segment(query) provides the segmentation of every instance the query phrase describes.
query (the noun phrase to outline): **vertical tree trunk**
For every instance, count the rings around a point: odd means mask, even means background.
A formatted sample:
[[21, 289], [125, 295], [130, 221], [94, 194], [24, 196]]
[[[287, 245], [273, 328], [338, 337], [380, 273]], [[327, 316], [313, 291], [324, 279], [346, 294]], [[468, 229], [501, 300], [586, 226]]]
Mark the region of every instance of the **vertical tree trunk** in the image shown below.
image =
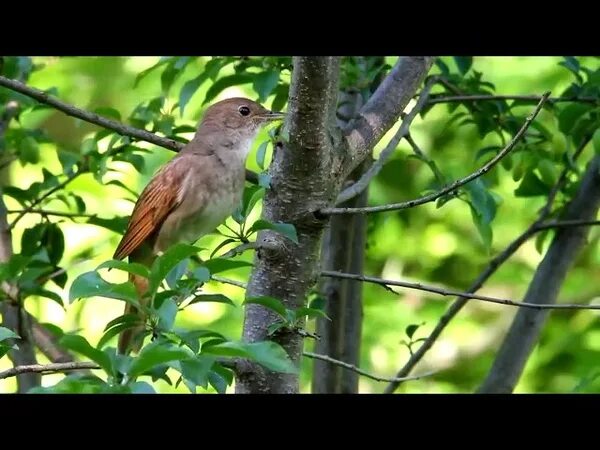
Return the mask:
[[[342, 140], [335, 130], [335, 111], [338, 88], [339, 57], [295, 57], [293, 61], [293, 75], [290, 91], [288, 115], [286, 126], [289, 130], [289, 143], [283, 143], [276, 151], [270, 168], [271, 186], [265, 196], [262, 217], [268, 221], [290, 223], [295, 226], [299, 241], [298, 245], [279, 234], [271, 231], [262, 231], [257, 238], [259, 247], [247, 292], [248, 296], [271, 296], [279, 299], [291, 310], [304, 305], [307, 292], [318, 281], [319, 249], [325, 221], [314, 216], [313, 212], [329, 204], [337, 193], [337, 181], [341, 172], [340, 159], [335, 154], [336, 142]], [[248, 362], [238, 369], [236, 388], [237, 393], [297, 393], [299, 389], [298, 374], [272, 373], [255, 364]], [[260, 305], [248, 305], [246, 309], [243, 334], [245, 341], [254, 342], [268, 339], [267, 327], [278, 320], [276, 315]], [[296, 366], [300, 366], [303, 344], [301, 335], [288, 330], [283, 330], [272, 338], [282, 345]]]
[[[2, 283], [2, 290], [7, 294], [2, 304], [2, 326], [11, 330], [19, 335], [21, 339], [10, 341], [11, 345], [15, 344], [18, 348], [10, 351], [8, 355], [14, 366], [36, 364], [35, 346], [31, 334], [31, 326], [28, 315], [19, 303], [18, 294], [16, 287], [7, 283]], [[0, 262], [4, 263], [10, 260], [13, 253], [12, 240], [12, 234], [8, 227], [6, 207], [3, 198], [3, 187], [9, 183], [9, 173], [6, 166], [0, 173]], [[41, 385], [41, 375], [34, 373], [25, 373], [17, 375], [17, 393], [25, 393], [32, 388]], [[0, 138], [4, 135], [10, 121], [18, 111], [18, 104], [14, 101], [8, 103], [0, 120]], [[0, 162], [6, 162], [6, 155], [0, 153]], [[4, 154], [4, 148], [0, 147], [0, 152]]]
[[[320, 287], [320, 294], [326, 301], [325, 311], [329, 318], [317, 318], [317, 334], [322, 337], [316, 344], [315, 349], [317, 353], [323, 354], [359, 366], [363, 316], [362, 299], [362, 283], [353, 280], [324, 278]], [[323, 243], [321, 263], [324, 270], [336, 270], [362, 274], [365, 255], [367, 224], [366, 216], [359, 215], [348, 218], [333, 217], [323, 239]], [[358, 373], [321, 360], [315, 360], [312, 379], [312, 393], [358, 393]], [[341, 94], [338, 115], [338, 126], [343, 129], [352, 120], [356, 118], [365, 100], [362, 93], [357, 89], [345, 89]], [[360, 178], [370, 166], [372, 162], [370, 156], [346, 180], [345, 185], [351, 185]], [[358, 196], [342, 204], [343, 207], [362, 207], [368, 204], [368, 187]], [[386, 74], [380, 72], [370, 84], [370, 96], [382, 82]], [[375, 64], [381, 66], [385, 63], [385, 58], [377, 57]], [[363, 71], [366, 75], [368, 64], [363, 58]]]
[[[326, 300], [325, 312], [331, 320], [320, 317], [317, 321], [317, 333], [321, 339], [316, 343], [315, 352], [358, 366], [360, 357], [360, 343], [362, 324], [362, 283], [352, 280], [327, 278], [322, 281], [320, 293]], [[322, 263], [323, 269], [362, 274], [366, 236], [366, 216], [362, 215], [345, 216], [339, 215], [332, 218], [323, 240]], [[314, 364], [312, 387], [313, 393], [358, 393], [358, 374], [327, 362], [316, 360]], [[362, 194], [343, 203], [342, 207], [354, 207], [365, 206], [368, 194], [366, 189]], [[356, 170], [353, 178], [358, 179], [368, 165], [365, 163]]]
[[[531, 352], [538, 340], [542, 328], [550, 310], [541, 310], [522, 308], [517, 314], [488, 375], [479, 389], [479, 393], [509, 393], [513, 391], [520, 377]], [[589, 229], [585, 227], [572, 227], [558, 230], [547, 253], [538, 267], [523, 301], [530, 303], [555, 303], [567, 273], [585, 242]], [[577, 193], [568, 206], [564, 220], [592, 220], [596, 217], [600, 204], [600, 157], [596, 156], [589, 165]]]

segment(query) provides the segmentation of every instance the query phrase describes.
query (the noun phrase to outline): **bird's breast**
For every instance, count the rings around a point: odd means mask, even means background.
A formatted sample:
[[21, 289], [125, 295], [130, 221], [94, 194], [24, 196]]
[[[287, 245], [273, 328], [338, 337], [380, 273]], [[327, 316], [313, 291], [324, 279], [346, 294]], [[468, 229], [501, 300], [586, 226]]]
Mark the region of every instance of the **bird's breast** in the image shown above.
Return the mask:
[[221, 224], [233, 213], [240, 203], [243, 193], [244, 175], [244, 168], [226, 168], [216, 164], [213, 170], [204, 174], [191, 172], [187, 175], [180, 205], [172, 212], [161, 228], [156, 244], [155, 251], [164, 251], [170, 246], [179, 242], [193, 243], [203, 236], [214, 231]]

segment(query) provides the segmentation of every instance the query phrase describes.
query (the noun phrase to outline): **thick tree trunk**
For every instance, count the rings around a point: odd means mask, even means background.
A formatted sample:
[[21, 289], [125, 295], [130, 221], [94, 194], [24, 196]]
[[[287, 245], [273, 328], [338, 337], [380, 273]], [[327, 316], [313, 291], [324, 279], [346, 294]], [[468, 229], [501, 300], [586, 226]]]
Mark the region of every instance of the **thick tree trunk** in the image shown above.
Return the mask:
[[[2, 285], [2, 289], [6, 295], [1, 307], [2, 317], [2, 326], [11, 330], [19, 335], [21, 339], [11, 341], [11, 344], [16, 344], [18, 348], [10, 351], [8, 355], [14, 366], [36, 364], [35, 346], [31, 334], [31, 325], [29, 321], [29, 316], [19, 304], [18, 289], [14, 286], [5, 282]], [[8, 226], [6, 209], [3, 197], [2, 187], [9, 183], [9, 173], [6, 166], [0, 173], [0, 262], [4, 263], [10, 260], [13, 253], [12, 240], [12, 234]], [[25, 373], [17, 375], [17, 393], [24, 393], [41, 384], [41, 375], [37, 373]], [[10, 121], [18, 111], [18, 103], [10, 102], [6, 106], [4, 113], [0, 120], [0, 138], [5, 133]], [[6, 158], [2, 157], [0, 162], [4, 162]], [[0, 148], [0, 153], [4, 150]]]
[[[271, 185], [265, 196], [262, 217], [268, 221], [291, 223], [296, 227], [299, 243], [295, 244], [280, 234], [270, 231], [262, 231], [257, 238], [259, 249], [255, 258], [255, 265], [248, 287], [247, 296], [270, 296], [280, 299], [289, 309], [295, 309], [304, 305], [307, 293], [319, 278], [319, 249], [325, 221], [316, 217], [313, 212], [331, 203], [337, 192], [336, 185], [340, 168], [340, 159], [334, 154], [335, 142], [341, 140], [341, 135], [335, 136], [335, 110], [338, 87], [339, 57], [295, 57], [294, 61], [293, 76], [290, 92], [288, 115], [286, 126], [289, 130], [289, 143], [285, 143], [276, 150], [270, 169]], [[251, 362], [238, 369], [236, 388], [237, 393], [297, 393], [299, 389], [298, 375], [292, 374], [272, 373]], [[245, 340], [254, 342], [268, 339], [267, 327], [278, 319], [274, 313], [259, 305], [248, 305], [246, 309], [243, 335]], [[272, 338], [282, 345], [296, 366], [300, 366], [303, 345], [302, 336], [293, 332], [284, 330]]]
[[[531, 352], [538, 340], [541, 331], [550, 310], [540, 310], [523, 308], [517, 314], [488, 375], [479, 389], [479, 393], [509, 393], [513, 391], [520, 377]], [[585, 243], [589, 229], [584, 226], [558, 229], [547, 253], [538, 267], [523, 301], [530, 303], [555, 303], [567, 273]], [[596, 156], [590, 163], [577, 193], [569, 205], [564, 220], [592, 220], [596, 217], [600, 204], [600, 157]]]
[[[322, 281], [320, 293], [326, 300], [325, 312], [331, 320], [322, 317], [317, 320], [317, 333], [321, 338], [315, 346], [315, 352], [358, 366], [360, 358], [360, 342], [362, 326], [362, 283], [352, 280], [327, 278]], [[323, 270], [330, 270], [362, 274], [366, 236], [366, 215], [356, 215], [349, 217], [340, 215], [333, 217], [323, 240], [322, 266]], [[358, 374], [321, 360], [315, 360], [314, 365], [312, 387], [313, 393], [358, 393]], [[362, 194], [342, 204], [343, 207], [358, 207], [366, 205], [368, 192], [366, 189]], [[363, 165], [356, 171], [358, 179], [363, 172]]]

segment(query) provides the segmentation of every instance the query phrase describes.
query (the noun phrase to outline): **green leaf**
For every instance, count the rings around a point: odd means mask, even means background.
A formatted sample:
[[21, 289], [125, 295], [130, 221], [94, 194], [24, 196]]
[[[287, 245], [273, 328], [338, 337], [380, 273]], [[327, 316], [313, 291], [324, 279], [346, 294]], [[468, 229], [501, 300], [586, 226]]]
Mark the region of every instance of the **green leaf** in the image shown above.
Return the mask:
[[258, 185], [266, 189], [270, 189], [271, 178], [269, 174], [265, 172], [262, 172], [258, 174]]
[[310, 303], [309, 306], [312, 309], [324, 310], [326, 305], [326, 299], [318, 294]]
[[275, 97], [272, 102], [271, 107], [273, 111], [281, 111], [285, 106], [287, 102], [289, 93], [289, 85], [285, 84], [279, 84], [275, 89]]
[[323, 310], [319, 309], [314, 309], [306, 307], [301, 307], [294, 311], [294, 320], [297, 320], [305, 316], [310, 319], [313, 318], [322, 317], [331, 320]]
[[256, 155], [256, 161], [259, 167], [264, 171], [264, 167], [267, 147], [268, 147], [269, 141], [264, 141], [266, 142], [262, 142], [257, 150]]
[[0, 327], [0, 342], [1, 342], [8, 339], [20, 339], [20, 337], [10, 329], [4, 327]]
[[251, 304], [257, 304], [270, 309], [278, 314], [282, 317], [287, 320], [287, 310], [283, 303], [278, 299], [272, 297], [266, 296], [259, 296], [257, 297], [249, 297], [244, 301], [244, 305]]
[[423, 324], [423, 323], [419, 324], [412, 324], [407, 326], [405, 330], [405, 333], [409, 339], [413, 339], [412, 338], [414, 334]]
[[466, 185], [465, 189], [469, 192], [471, 204], [483, 222], [489, 224], [494, 218], [496, 214], [496, 203], [493, 196], [489, 193], [481, 179], [477, 179]]
[[90, 345], [88, 341], [83, 336], [75, 335], [64, 335], [59, 341], [59, 345], [60, 345], [69, 350], [82, 354], [97, 364], [109, 374], [113, 373], [112, 363], [109, 356], [100, 350], [97, 349]]
[[600, 155], [600, 128], [594, 132], [592, 139], [593, 147], [596, 154], [596, 155]]
[[185, 107], [189, 101], [204, 82], [207, 78], [208, 72], [205, 71], [195, 78], [186, 82], [183, 86], [180, 92], [179, 101], [179, 107], [182, 115], [183, 115]]
[[116, 260], [109, 260], [99, 265], [96, 270], [105, 269], [103, 268], [111, 269], [115, 268], [121, 270], [137, 275], [147, 278], [149, 277], [149, 271], [147, 267], [139, 263], [128, 263], [124, 261]]
[[90, 217], [86, 223], [99, 226], [110, 230], [116, 233], [121, 235], [125, 232], [129, 219], [126, 217], [115, 217], [110, 219], [95, 217]]
[[195, 358], [180, 361], [181, 369], [181, 373], [184, 378], [205, 389], [208, 387], [208, 376], [216, 360], [215, 356], [201, 355]]
[[176, 315], [178, 311], [178, 305], [170, 298], [165, 299], [156, 312], [159, 319], [158, 327], [162, 330], [167, 331], [171, 330], [175, 321]]
[[483, 243], [488, 250], [491, 245], [493, 234], [493, 232], [489, 222], [485, 222], [482, 217], [472, 205], [470, 205], [471, 215], [472, 213], [472, 219], [477, 228], [480, 235]]
[[232, 86], [246, 84], [252, 82], [254, 78], [254, 74], [247, 74], [241, 73], [223, 77], [217, 80], [208, 90], [204, 99], [203, 104], [207, 103], [214, 99], [219, 93], [228, 88]]
[[298, 373], [296, 368], [283, 348], [278, 344], [272, 341], [265, 341], [252, 343], [240, 342], [233, 342], [229, 341], [202, 350], [204, 352], [217, 355], [226, 356], [248, 358], [262, 365], [268, 369], [276, 372], [289, 373]]
[[152, 386], [146, 382], [142, 381], [138, 381], [134, 383], [133, 383], [129, 386], [133, 394], [155, 394], [156, 392]]
[[255, 222], [251, 227], [248, 232], [249, 234], [256, 231], [268, 229], [269, 230], [273, 230], [285, 236], [294, 242], [298, 244], [298, 239], [295, 227], [291, 224], [283, 223], [272, 223], [266, 220], [260, 219]]
[[550, 188], [532, 171], [528, 171], [523, 178], [520, 185], [514, 192], [515, 196], [520, 197], [527, 197], [544, 196], [548, 194]]
[[279, 70], [270, 70], [258, 74], [254, 77], [253, 88], [259, 95], [259, 102], [265, 102], [268, 97], [274, 90], [278, 83], [280, 74]]
[[230, 299], [224, 295], [220, 294], [203, 294], [201, 295], [197, 295], [186, 305], [188, 306], [196, 303], [203, 302], [212, 302], [223, 303], [235, 306], [235, 303]]
[[102, 116], [113, 119], [120, 122], [122, 121], [120, 112], [117, 110], [113, 108], [109, 107], [99, 107], [94, 110], [94, 113], [99, 115]]
[[125, 330], [136, 327], [140, 326], [144, 323], [142, 319], [138, 316], [133, 314], [127, 314], [118, 317], [110, 322], [105, 328], [105, 332], [98, 342], [97, 344], [97, 348], [102, 349], [112, 338], [120, 333]]
[[120, 284], [114, 284], [106, 282], [97, 272], [91, 271], [81, 275], [75, 280], [71, 286], [69, 294], [69, 301], [71, 302], [76, 299], [98, 296], [121, 300], [137, 304], [137, 295], [135, 288], [131, 282], [127, 282]]
[[199, 248], [188, 244], [180, 243], [173, 246], [155, 260], [152, 266], [149, 278], [149, 291], [152, 296], [155, 293], [163, 279], [167, 276], [172, 269], [183, 260], [199, 252]]
[[471, 57], [454, 57], [454, 60], [457, 67], [460, 72], [463, 76], [468, 72], [471, 67], [473, 62], [473, 58]]
[[571, 103], [562, 109], [558, 115], [559, 129], [561, 132], [567, 135], [571, 134], [578, 121], [582, 119], [590, 112], [593, 107], [592, 105], [580, 103]]
[[278, 322], [272, 323], [267, 327], [267, 334], [268, 336], [272, 336], [280, 329], [288, 327], [289, 324], [287, 322], [279, 321]]
[[202, 329], [198, 330], [194, 330], [190, 331], [184, 330], [176, 330], [172, 331], [176, 336], [180, 338], [182, 342], [186, 345], [196, 354], [200, 349], [199, 340], [203, 338], [208, 338], [210, 337], [218, 339], [218, 343], [219, 342], [227, 341], [224, 336], [216, 332], [209, 330], [205, 330]]
[[228, 238], [226, 239], [217, 245], [217, 247], [212, 251], [210, 256], [211, 258], [222, 248], [227, 245], [231, 243], [237, 242], [237, 239], [232, 238]]
[[52, 300], [59, 304], [60, 306], [64, 308], [64, 305], [62, 297], [56, 293], [52, 291], [45, 289], [38, 285], [31, 288], [25, 289], [26, 294], [27, 296], [34, 295], [47, 298]]
[[156, 69], [169, 62], [170, 58], [166, 57], [161, 59], [158, 63], [143, 71], [138, 74], [134, 82], [134, 88], [136, 88], [139, 82], [153, 71]]
[[557, 169], [553, 162], [546, 158], [540, 158], [537, 163], [537, 169], [541, 176], [542, 181], [548, 186], [552, 186], [556, 183], [558, 176]]
[[168, 362], [181, 360], [190, 358], [191, 354], [184, 348], [166, 344], [163, 342], [156, 341], [144, 347], [141, 351], [137, 358], [134, 359], [128, 372], [128, 375], [133, 378], [157, 366]]
[[250, 262], [238, 260], [234, 260], [223, 258], [215, 258], [206, 261], [202, 264], [210, 271], [211, 274], [215, 274], [230, 270], [236, 269], [244, 267], [251, 267], [253, 264]]
[[22, 164], [30, 163], [31, 164], [35, 164], [39, 163], [40, 156], [38, 143], [32, 136], [28, 136], [20, 141], [19, 146], [19, 158]]

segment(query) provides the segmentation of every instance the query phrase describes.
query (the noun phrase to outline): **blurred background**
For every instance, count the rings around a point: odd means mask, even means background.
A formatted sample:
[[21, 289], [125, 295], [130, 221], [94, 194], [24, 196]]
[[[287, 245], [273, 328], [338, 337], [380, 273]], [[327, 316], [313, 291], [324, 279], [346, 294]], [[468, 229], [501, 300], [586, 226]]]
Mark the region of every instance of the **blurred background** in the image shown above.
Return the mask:
[[[483, 244], [466, 203], [456, 200], [440, 208], [432, 203], [406, 211], [370, 215], [365, 275], [433, 284], [449, 289], [465, 290], [490, 260], [533, 221], [544, 202], [543, 197], [518, 198], [513, 194], [519, 183], [514, 181], [510, 172], [500, 165], [493, 170], [498, 183], [492, 190], [501, 200], [492, 226], [493, 234], [490, 250]], [[431, 377], [402, 384], [398, 393], [451, 393], [472, 392], [484, 378], [516, 309], [509, 307], [472, 301], [455, 318], [412, 374], [436, 371]], [[161, 71], [151, 72], [134, 87], [135, 79], [141, 72], [157, 63], [159, 57], [33, 57], [33, 62], [45, 66], [32, 74], [27, 83], [39, 89], [57, 88], [57, 97], [84, 109], [111, 108], [127, 118], [139, 104], [161, 93]], [[598, 392], [600, 388], [600, 324], [597, 311], [552, 311], [515, 392]], [[111, 258], [120, 237], [116, 232], [77, 220], [55, 218], [65, 233], [65, 251], [61, 267], [67, 267], [70, 277], [64, 291], [53, 285], [49, 288], [64, 297], [65, 309], [49, 299], [30, 297], [25, 307], [42, 322], [56, 324], [66, 331], [80, 330], [92, 344], [97, 342], [108, 322], [122, 313], [123, 302], [98, 297], [68, 304], [68, 287], [74, 278]], [[407, 325], [420, 324], [413, 338], [426, 337], [453, 299], [399, 288], [395, 294], [375, 285], [364, 284], [364, 313], [361, 368], [379, 375], [393, 376], [409, 357], [409, 351], [402, 343]], [[447, 105], [437, 105], [423, 118], [417, 117], [411, 130], [414, 139], [450, 181], [468, 174], [484, 163], [475, 157], [479, 150], [492, 144], [493, 138], [481, 140], [474, 126], [448, 126], [449, 114]], [[89, 174], [79, 177], [66, 189], [83, 197], [89, 213], [105, 218], [129, 215], [134, 203], [134, 194], [106, 181], [118, 180], [138, 194], [158, 167], [173, 156], [173, 152], [147, 144], [138, 145], [148, 149], [141, 174], [126, 162], [113, 161], [102, 183]], [[548, 89], [557, 97], [572, 83], [572, 74], [559, 64], [559, 57], [475, 57], [472, 70], [483, 72], [485, 79], [495, 85], [496, 94], [541, 94]], [[50, 109], [41, 109], [20, 115], [21, 126], [45, 130], [53, 142], [40, 144], [40, 164], [32, 165], [11, 164], [10, 178], [13, 185], [26, 190], [34, 181], [43, 181], [42, 167], [56, 174], [62, 170], [55, 148], [79, 152], [84, 140], [99, 132], [99, 128]], [[384, 204], [418, 197], [430, 186], [432, 175], [426, 165], [408, 156], [413, 152], [403, 140], [391, 160], [371, 185], [369, 204]], [[232, 339], [240, 337], [243, 318], [243, 289], [209, 282], [204, 291], [224, 293], [236, 302], [237, 306], [197, 303], [178, 316], [181, 326], [210, 328]], [[533, 239], [526, 243], [486, 284], [481, 294], [521, 300], [542, 256]], [[566, 279], [558, 301], [577, 303], [600, 297], [600, 255], [597, 230], [592, 230], [587, 246]], [[173, 114], [178, 125], [195, 126], [203, 111], [209, 81], [190, 98], [182, 117], [178, 108]], [[201, 70], [208, 58], [195, 58], [174, 83], [163, 109], [168, 110], [177, 100], [182, 85]], [[27, 215], [13, 232], [13, 243], [18, 253], [23, 230], [40, 221], [40, 216]], [[239, 95], [257, 97], [249, 84], [224, 89], [216, 99]], [[386, 384], [360, 377], [360, 392], [380, 393]], [[305, 358], [301, 380], [303, 392], [310, 392], [311, 360]], [[197, 245], [207, 248], [206, 257], [223, 238], [216, 235], [203, 238]], [[177, 389], [160, 380], [154, 385], [159, 392], [189, 392], [182, 383]], [[244, 268], [225, 272], [224, 276], [245, 282], [251, 270]], [[537, 120], [556, 131], [554, 116], [542, 110]], [[564, 151], [566, 140], [558, 132], [551, 143], [557, 153]], [[15, 378], [0, 381], [0, 392], [14, 392]], [[123, 272], [113, 271], [105, 276], [108, 281], [126, 281]], [[59, 199], [45, 207], [57, 211], [69, 210]], [[63, 375], [43, 376], [44, 385], [54, 385]], [[259, 170], [254, 153], [248, 159], [248, 169]], [[7, 209], [19, 209], [18, 203], [7, 196]], [[581, 58], [581, 64], [597, 67], [597, 60]], [[254, 152], [267, 137], [267, 130], [255, 142]], [[8, 358], [0, 359], [0, 370], [11, 367]], [[393, 133], [392, 129], [376, 149], [380, 151]], [[452, 58], [441, 58], [449, 67], [454, 64]], [[270, 107], [274, 96], [270, 96], [265, 103]], [[239, 257], [251, 261], [251, 253]], [[587, 162], [590, 150], [581, 159]], [[228, 68], [218, 76], [227, 76]], [[313, 344], [307, 340], [307, 351]]]

